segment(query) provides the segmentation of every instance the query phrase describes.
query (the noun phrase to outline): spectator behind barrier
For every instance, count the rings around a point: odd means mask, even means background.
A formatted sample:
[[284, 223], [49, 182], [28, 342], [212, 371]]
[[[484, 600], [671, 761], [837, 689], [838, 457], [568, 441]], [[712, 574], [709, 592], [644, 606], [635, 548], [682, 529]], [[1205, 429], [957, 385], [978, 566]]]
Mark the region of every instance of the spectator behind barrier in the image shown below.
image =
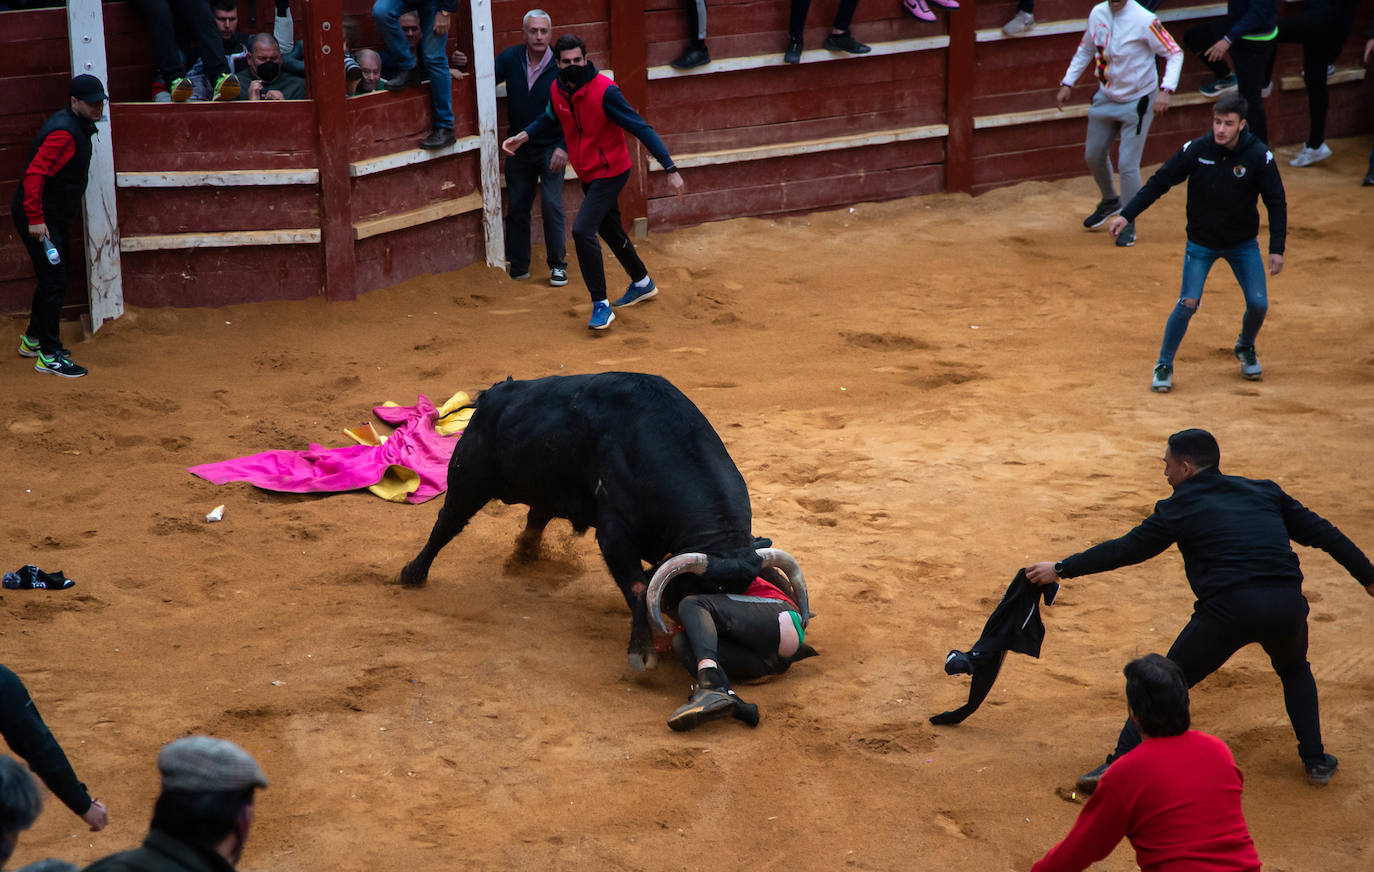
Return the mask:
[[255, 35], [251, 41], [247, 68], [237, 74], [240, 85], [239, 100], [283, 100], [306, 99], [307, 91], [304, 78], [285, 72], [282, 68], [282, 54], [276, 37], [266, 32]]
[[154, 99], [159, 101], [158, 90], [169, 91], [172, 102], [185, 102], [195, 94], [195, 84], [187, 75], [185, 62], [177, 38], [178, 25], [192, 37], [207, 77], [215, 83], [209, 90], [214, 101], [229, 101], [237, 98], [239, 84], [230, 71], [215, 21], [205, 0], [133, 0], [147, 19], [151, 46], [163, 88], [154, 87]]
[[[247, 68], [250, 51], [251, 35], [237, 31], [239, 18], [237, 0], [211, 0], [211, 7], [217, 28], [222, 40], [227, 64], [230, 72], [237, 73]], [[273, 33], [280, 45], [288, 45], [292, 43], [294, 25], [289, 6], [284, 0], [278, 0], [276, 14], [273, 25]], [[191, 99], [199, 101], [211, 99], [213, 87], [206, 74], [203, 61], [198, 60], [186, 75], [194, 83], [194, 93]]]
[[163, 748], [157, 761], [163, 787], [155, 805], [149, 833], [140, 848], [107, 856], [88, 867], [86, 872], [151, 872], [174, 869], [186, 872], [214, 872], [238, 866], [253, 822], [255, 789], [269, 784], [253, 757], [233, 743], [201, 734], [174, 741]]
[[371, 49], [364, 48], [357, 51], [356, 60], [363, 76], [356, 89], [354, 95], [370, 93], [380, 90], [384, 87], [385, 82], [381, 77], [381, 67], [382, 61], [379, 53]]

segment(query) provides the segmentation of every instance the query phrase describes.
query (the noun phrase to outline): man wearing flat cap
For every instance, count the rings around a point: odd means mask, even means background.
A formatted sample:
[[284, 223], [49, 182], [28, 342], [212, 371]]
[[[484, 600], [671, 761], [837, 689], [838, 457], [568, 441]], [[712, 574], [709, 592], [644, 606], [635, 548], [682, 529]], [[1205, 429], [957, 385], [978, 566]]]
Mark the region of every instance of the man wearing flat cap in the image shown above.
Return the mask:
[[157, 760], [163, 786], [154, 808], [150, 831], [141, 847], [103, 858], [87, 868], [87, 872], [231, 872], [239, 862], [253, 819], [255, 790], [269, 784], [253, 757], [232, 742], [203, 735], [179, 739], [165, 746]]
[[70, 104], [51, 116], [36, 135], [12, 203], [12, 218], [33, 264], [37, 281], [29, 323], [17, 350], [21, 357], [37, 358], [34, 370], [67, 378], [86, 376], [87, 369], [74, 363], [61, 341], [59, 330], [61, 310], [67, 290], [69, 224], [79, 212], [87, 183], [96, 123], [103, 115], [107, 98], [102, 83], [94, 76], [84, 73], [73, 78], [70, 85]]

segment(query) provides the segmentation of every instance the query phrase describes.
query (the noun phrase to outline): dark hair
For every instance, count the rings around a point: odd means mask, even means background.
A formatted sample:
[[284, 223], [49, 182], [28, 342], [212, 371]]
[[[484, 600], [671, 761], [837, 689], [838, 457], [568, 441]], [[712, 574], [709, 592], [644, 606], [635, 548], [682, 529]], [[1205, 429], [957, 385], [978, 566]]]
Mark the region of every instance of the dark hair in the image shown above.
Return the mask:
[[357, 22], [352, 18], [348, 16], [343, 16], [341, 24], [341, 28], [344, 40], [350, 49], [356, 50], [359, 46], [360, 36], [360, 31]]
[[240, 790], [207, 792], [195, 791], [163, 790], [156, 802], [151, 827], [183, 841], [204, 846], [214, 846], [232, 833], [241, 810], [253, 804], [254, 786]]
[[238, 0], [211, 0], [211, 8], [216, 11], [222, 11], [227, 12], [231, 11], [238, 12]]
[[1192, 428], [1175, 433], [1168, 438], [1168, 449], [1175, 458], [1189, 460], [1200, 469], [1219, 466], [1220, 450], [1217, 441], [1207, 430]]
[[34, 779], [25, 766], [8, 756], [0, 756], [0, 835], [11, 837], [32, 826], [41, 811], [42, 800]]
[[1152, 737], [1165, 737], [1179, 735], [1188, 730], [1190, 723], [1188, 686], [1181, 667], [1156, 652], [1131, 661], [1124, 668], [1127, 701], [1143, 733]]
[[555, 59], [559, 57], [562, 52], [581, 48], [584, 58], [586, 54], [586, 43], [580, 38], [571, 34], [564, 34], [557, 39], [554, 45]]
[[1237, 92], [1231, 92], [1221, 97], [1214, 105], [1213, 109], [1214, 115], [1237, 114], [1241, 120], [1246, 119], [1248, 108], [1248, 101]]

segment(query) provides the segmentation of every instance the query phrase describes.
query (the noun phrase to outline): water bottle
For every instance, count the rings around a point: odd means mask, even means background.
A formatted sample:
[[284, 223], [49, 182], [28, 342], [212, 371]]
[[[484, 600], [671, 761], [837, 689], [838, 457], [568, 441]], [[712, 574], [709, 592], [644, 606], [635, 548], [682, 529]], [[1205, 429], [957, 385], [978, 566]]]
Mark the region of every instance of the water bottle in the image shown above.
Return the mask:
[[43, 248], [50, 263], [55, 266], [60, 263], [60, 255], [58, 250], [49, 237], [44, 236], [41, 241]]

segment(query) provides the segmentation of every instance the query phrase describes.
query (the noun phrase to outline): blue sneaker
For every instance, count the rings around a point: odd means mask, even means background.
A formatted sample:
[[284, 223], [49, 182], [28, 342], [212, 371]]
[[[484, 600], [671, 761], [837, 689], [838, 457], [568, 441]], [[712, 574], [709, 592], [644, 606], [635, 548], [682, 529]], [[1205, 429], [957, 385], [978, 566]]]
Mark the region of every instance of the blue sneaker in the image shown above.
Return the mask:
[[605, 330], [615, 318], [614, 312], [612, 311], [611, 304], [604, 300], [593, 302], [593, 311], [588, 325], [589, 329], [598, 330]]
[[632, 283], [623, 296], [613, 302], [612, 305], [616, 308], [633, 305], [644, 300], [650, 299], [656, 296], [658, 291], [654, 282], [650, 277], [647, 287], [639, 287]]

